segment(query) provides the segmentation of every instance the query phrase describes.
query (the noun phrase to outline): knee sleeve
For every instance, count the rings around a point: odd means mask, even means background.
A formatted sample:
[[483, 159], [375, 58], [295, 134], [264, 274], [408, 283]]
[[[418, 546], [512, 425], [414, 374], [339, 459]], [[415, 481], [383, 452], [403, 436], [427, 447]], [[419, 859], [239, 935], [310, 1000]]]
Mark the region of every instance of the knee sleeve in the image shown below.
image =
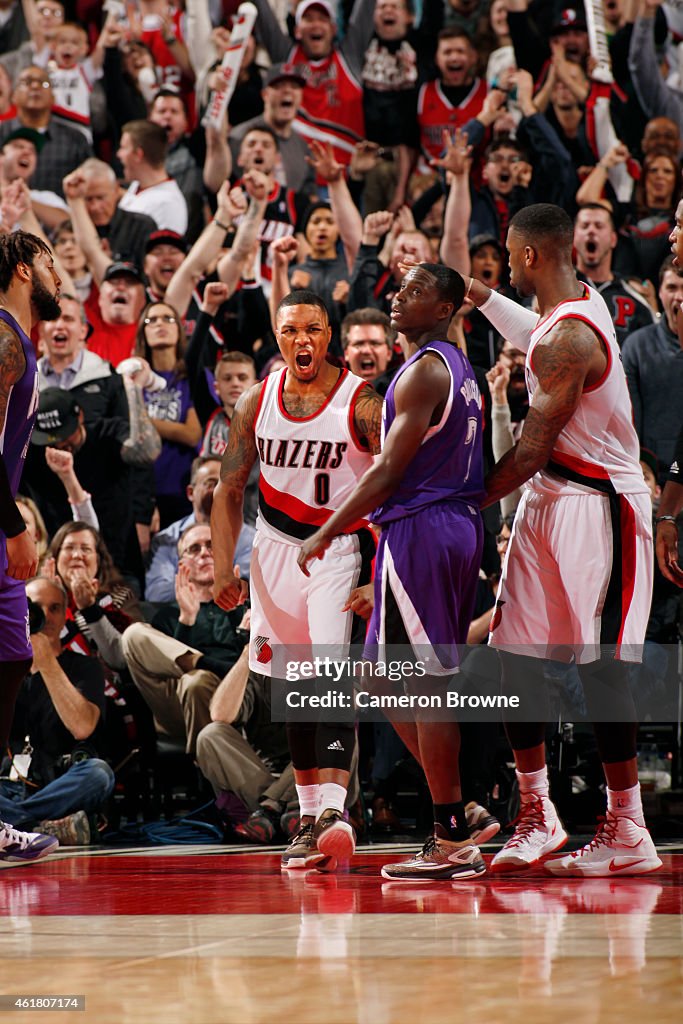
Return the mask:
[[353, 723], [336, 722], [338, 723], [318, 723], [316, 739], [317, 755], [317, 761], [319, 769], [336, 769], [349, 772], [355, 744], [355, 727]]
[[317, 722], [286, 722], [286, 734], [293, 767], [300, 771], [307, 771], [318, 767], [316, 743]]

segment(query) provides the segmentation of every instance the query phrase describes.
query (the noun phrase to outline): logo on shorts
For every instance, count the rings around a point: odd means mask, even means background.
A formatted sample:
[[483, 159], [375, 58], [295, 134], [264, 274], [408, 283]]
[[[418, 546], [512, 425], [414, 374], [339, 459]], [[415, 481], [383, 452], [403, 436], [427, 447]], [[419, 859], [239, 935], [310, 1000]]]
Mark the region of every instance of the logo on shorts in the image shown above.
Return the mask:
[[327, 748], [328, 750], [337, 751], [343, 751], [345, 749], [340, 740], [337, 739], [330, 744]]
[[268, 642], [269, 638], [262, 636], [257, 636], [254, 641], [254, 645], [256, 649], [256, 660], [261, 664], [267, 664], [271, 661], [273, 653], [271, 647]]
[[499, 625], [502, 619], [502, 608], [506, 601], [497, 600], [494, 609], [493, 615], [491, 620], [490, 629], [491, 634]]

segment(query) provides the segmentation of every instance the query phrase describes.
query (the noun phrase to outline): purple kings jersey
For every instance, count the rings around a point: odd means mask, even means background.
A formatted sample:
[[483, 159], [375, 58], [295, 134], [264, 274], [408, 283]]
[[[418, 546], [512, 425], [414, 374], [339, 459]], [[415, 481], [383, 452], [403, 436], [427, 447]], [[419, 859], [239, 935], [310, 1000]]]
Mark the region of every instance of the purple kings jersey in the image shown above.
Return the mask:
[[0, 317], [8, 326], [14, 330], [21, 343], [26, 363], [26, 368], [22, 376], [11, 388], [7, 403], [4, 427], [0, 436], [0, 451], [5, 464], [13, 497], [17, 493], [32, 432], [38, 405], [38, 379], [36, 355], [32, 342], [20, 327], [10, 313], [5, 310], [0, 310]]
[[442, 359], [449, 372], [451, 380], [449, 394], [440, 421], [429, 428], [416, 455], [410, 463], [398, 488], [386, 502], [369, 517], [373, 523], [385, 524], [412, 514], [430, 505], [446, 502], [466, 502], [478, 506], [484, 495], [482, 441], [481, 397], [473, 370], [461, 350], [447, 341], [434, 341], [425, 346], [407, 360], [392, 381], [385, 396], [382, 424], [382, 446], [396, 415], [394, 394], [397, 383], [415, 362], [430, 352]]

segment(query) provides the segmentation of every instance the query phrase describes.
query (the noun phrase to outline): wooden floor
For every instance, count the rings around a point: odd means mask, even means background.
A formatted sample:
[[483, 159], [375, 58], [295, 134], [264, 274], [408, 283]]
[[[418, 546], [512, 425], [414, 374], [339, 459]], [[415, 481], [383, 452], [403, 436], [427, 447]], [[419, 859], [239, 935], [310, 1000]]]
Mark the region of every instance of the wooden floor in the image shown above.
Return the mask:
[[[3, 865], [0, 877], [1, 1021], [78, 1022], [221, 1024], [421, 1024], [458, 1021], [532, 1024], [642, 1021], [651, 1024], [683, 1022], [683, 847], [661, 844], [663, 871], [642, 879], [558, 880], [538, 873], [504, 880], [487, 874], [474, 882], [409, 884], [382, 881], [380, 866], [410, 851], [404, 847], [363, 847], [348, 868], [334, 875], [280, 871], [278, 854], [214, 846], [60, 853], [34, 865]], [[7, 996], [85, 995], [85, 1011], [7, 1011]]]

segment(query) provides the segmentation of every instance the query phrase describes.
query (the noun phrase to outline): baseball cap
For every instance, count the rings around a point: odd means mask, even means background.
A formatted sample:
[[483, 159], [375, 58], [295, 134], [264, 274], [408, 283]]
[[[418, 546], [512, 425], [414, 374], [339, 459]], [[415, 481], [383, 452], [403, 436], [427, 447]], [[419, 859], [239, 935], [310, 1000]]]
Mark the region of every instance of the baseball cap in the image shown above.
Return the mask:
[[298, 27], [302, 18], [306, 11], [313, 7], [321, 8], [328, 16], [332, 22], [335, 22], [335, 15], [332, 7], [328, 0], [304, 0], [297, 6], [295, 17], [295, 23]]
[[184, 238], [179, 234], [170, 230], [157, 230], [150, 234], [145, 245], [145, 255], [158, 245], [171, 245], [178, 249], [183, 253], [187, 253], [187, 245]]
[[125, 274], [134, 277], [140, 284], [144, 284], [143, 275], [137, 266], [133, 263], [129, 261], [118, 260], [111, 263], [108, 267], [104, 275], [103, 280], [108, 281], [117, 276]]
[[503, 248], [499, 239], [490, 234], [480, 233], [472, 238], [469, 245], [469, 253], [471, 257], [480, 249], [486, 245], [493, 245], [502, 256]]
[[81, 409], [75, 397], [67, 390], [60, 388], [48, 388], [40, 392], [39, 403], [34, 430], [31, 439], [31, 443], [41, 447], [64, 441], [74, 433], [78, 428]]
[[306, 84], [305, 78], [293, 69], [288, 68], [287, 64], [275, 64], [270, 67], [266, 75], [265, 84], [266, 87], [275, 85], [282, 81], [290, 80], [303, 88]]
[[551, 29], [550, 35], [556, 35], [568, 30], [572, 29], [580, 31], [587, 31], [587, 26], [583, 12], [580, 12], [573, 8], [569, 8], [561, 11], [559, 19]]
[[35, 146], [37, 153], [40, 153], [47, 140], [47, 135], [29, 127], [18, 127], [11, 132], [2, 142], [2, 148], [10, 142], [19, 139], [27, 140]]

